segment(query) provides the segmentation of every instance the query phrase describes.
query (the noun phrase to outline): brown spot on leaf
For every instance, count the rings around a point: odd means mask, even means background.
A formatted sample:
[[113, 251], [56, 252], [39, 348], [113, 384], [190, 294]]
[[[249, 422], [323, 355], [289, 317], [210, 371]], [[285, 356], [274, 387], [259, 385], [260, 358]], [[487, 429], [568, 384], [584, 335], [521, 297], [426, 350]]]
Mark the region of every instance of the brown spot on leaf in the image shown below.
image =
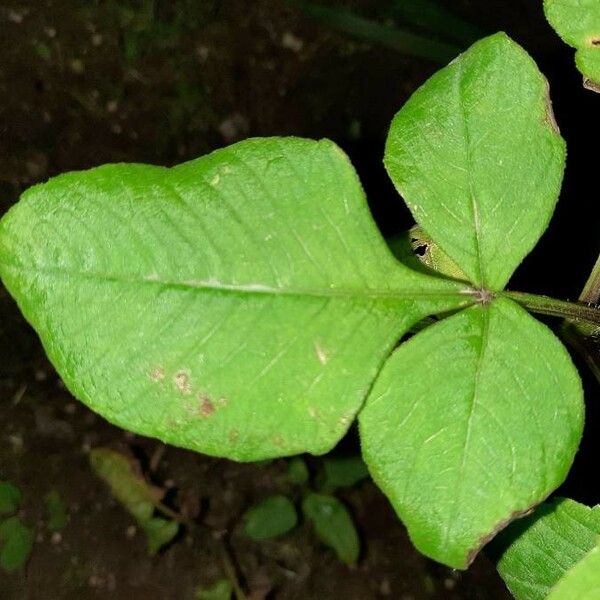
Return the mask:
[[160, 367], [155, 367], [151, 372], [149, 376], [151, 380], [152, 381], [156, 383], [157, 383], [165, 378], [165, 372], [164, 368]]
[[228, 437], [231, 443], [232, 441], [232, 443], [236, 442], [239, 437], [239, 432], [236, 430], [234, 429], [229, 432]]
[[199, 411], [202, 417], [209, 417], [215, 412], [215, 408], [213, 403], [208, 397], [204, 396], [200, 398], [200, 406]]
[[284, 442], [283, 437], [280, 435], [274, 435], [272, 439], [273, 443], [277, 446], [282, 446]]
[[190, 376], [188, 372], [183, 370], [179, 370], [174, 376], [173, 380], [176, 388], [182, 393], [187, 394], [191, 393], [191, 389]]

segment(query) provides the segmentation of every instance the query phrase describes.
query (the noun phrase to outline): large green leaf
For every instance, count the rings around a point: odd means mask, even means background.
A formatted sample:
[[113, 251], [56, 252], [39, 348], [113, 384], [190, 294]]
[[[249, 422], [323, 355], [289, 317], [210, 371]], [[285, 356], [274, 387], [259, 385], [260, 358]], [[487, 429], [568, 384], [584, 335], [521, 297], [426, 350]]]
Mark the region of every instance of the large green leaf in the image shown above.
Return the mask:
[[374, 479], [389, 497], [418, 549], [432, 558], [456, 568], [466, 568], [483, 544], [513, 519], [534, 507], [565, 479], [582, 435], [583, 417], [582, 391], [579, 377], [567, 353], [551, 332], [512, 301], [499, 297], [490, 304], [469, 308], [426, 329], [400, 347], [386, 363], [359, 418], [363, 454]]
[[332, 143], [290, 138], [251, 139], [171, 169], [139, 165], [109, 165], [85, 172], [64, 174], [28, 191], [0, 222], [0, 276], [41, 338], [51, 360], [74, 395], [113, 422], [128, 429], [209, 454], [244, 460], [329, 450], [346, 432], [386, 357], [408, 326], [428, 313], [454, 308], [469, 300], [459, 285], [412, 272], [395, 261], [372, 221], [361, 186], [347, 157]]
[[600, 546], [595, 546], [583, 559], [565, 574], [548, 596], [548, 600], [598, 600], [600, 597]]
[[541, 505], [533, 514], [513, 524], [503, 532], [493, 546], [493, 554], [499, 554], [497, 568], [511, 592], [517, 600], [543, 600], [572, 567], [584, 558], [586, 554], [596, 546], [600, 530], [600, 506], [591, 508], [568, 499], [557, 499], [549, 503]]
[[473, 283], [496, 290], [503, 288], [516, 267], [535, 244], [547, 225], [558, 197], [565, 158], [565, 145], [556, 128], [549, 101], [547, 83], [528, 54], [504, 34], [496, 34], [477, 43], [448, 66], [437, 73], [418, 90], [394, 118], [386, 145], [385, 164], [394, 184], [404, 197], [416, 220]]
[[586, 86], [600, 93], [600, 2], [596, 0], [544, 0], [544, 7], [547, 19], [563, 40], [571, 46], [577, 49], [576, 56], [576, 63], [578, 68], [584, 76]]

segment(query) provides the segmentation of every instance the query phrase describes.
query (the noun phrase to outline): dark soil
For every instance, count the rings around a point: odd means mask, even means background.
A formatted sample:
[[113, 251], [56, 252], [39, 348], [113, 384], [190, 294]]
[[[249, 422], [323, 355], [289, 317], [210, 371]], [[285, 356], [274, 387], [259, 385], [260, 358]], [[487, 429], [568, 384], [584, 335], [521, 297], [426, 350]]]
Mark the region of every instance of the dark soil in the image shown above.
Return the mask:
[[[310, 21], [286, 2], [274, 0], [56, 0], [6, 1], [0, 5], [0, 215], [26, 187], [60, 172], [121, 160], [171, 165], [248, 136], [277, 134], [332, 138], [350, 153], [367, 189], [375, 216], [386, 234], [409, 227], [408, 213], [395, 195], [380, 164], [389, 121], [413, 90], [439, 66], [343, 36]], [[46, 359], [36, 337], [4, 290], [0, 290], [0, 478], [16, 483], [24, 493], [23, 520], [36, 527], [37, 541], [25, 571], [8, 576], [0, 572], [0, 599], [194, 599], [194, 590], [224, 576], [221, 554], [226, 546], [252, 598], [299, 599], [501, 599], [509, 597], [491, 564], [482, 555], [467, 573], [453, 572], [421, 557], [414, 549], [384, 496], [368, 481], [341, 494], [354, 516], [362, 538], [363, 553], [357, 568], [346, 567], [316, 541], [307, 523], [280, 539], [253, 543], [241, 531], [241, 516], [250, 505], [274, 492], [299, 494], [285, 479], [285, 460], [244, 466], [171, 448], [112, 427], [71, 397]], [[578, 216], [589, 207], [585, 185], [594, 155], [584, 150], [584, 137], [597, 135], [593, 93], [583, 91], [572, 63], [572, 52], [559, 41], [543, 20], [540, 0], [460, 1], [447, 3], [489, 32], [504, 29], [526, 47], [550, 76], [558, 121], [572, 150], [563, 203], [548, 236], [513, 281], [513, 287], [565, 297], [576, 297], [597, 254], [597, 219]], [[184, 533], [155, 558], [147, 555], [143, 536], [103, 483], [89, 470], [89, 449], [103, 444], [137, 455], [151, 480], [168, 489], [167, 502], [176, 507], [191, 505], [214, 533]], [[68, 504], [69, 524], [54, 535], [47, 530], [42, 498], [50, 489], [57, 489]], [[582, 474], [592, 445], [586, 444], [569, 487], [584, 500], [598, 501], [597, 490]], [[336, 3], [374, 16], [382, 2], [350, 1]], [[356, 441], [351, 433], [340, 451], [356, 450]], [[556, 265], [569, 264], [558, 279]]]

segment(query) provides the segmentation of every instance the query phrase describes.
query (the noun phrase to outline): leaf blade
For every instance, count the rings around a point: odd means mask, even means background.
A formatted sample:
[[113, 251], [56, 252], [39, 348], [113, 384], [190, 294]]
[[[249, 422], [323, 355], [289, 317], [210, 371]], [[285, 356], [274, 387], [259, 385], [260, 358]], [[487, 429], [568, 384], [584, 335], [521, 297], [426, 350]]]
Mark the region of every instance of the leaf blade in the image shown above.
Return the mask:
[[390, 499], [418, 549], [429, 556], [454, 568], [465, 568], [488, 540], [509, 522], [538, 504], [565, 479], [582, 434], [583, 418], [582, 392], [578, 375], [565, 350], [550, 331], [509, 300], [498, 299], [489, 305], [469, 308], [422, 331], [396, 351], [382, 371], [358, 420], [364, 457], [374, 479]]
[[317, 535], [322, 542], [334, 550], [341, 561], [347, 564], [356, 564], [360, 553], [360, 543], [352, 517], [346, 508], [336, 497], [328, 495], [311, 493], [303, 499], [302, 507], [305, 517], [313, 523]]
[[569, 600], [576, 598], [579, 600], [594, 600], [600, 597], [600, 546], [597, 545], [578, 563], [569, 570], [552, 590], [548, 597], [548, 600]]
[[138, 165], [110, 165], [82, 173], [66, 174], [28, 191], [0, 222], [0, 276], [41, 339], [49, 356], [72, 393], [116, 425], [205, 453], [240, 460], [253, 460], [309, 452], [317, 454], [329, 450], [348, 429], [384, 359], [405, 330], [424, 312], [451, 309], [467, 302], [460, 285], [412, 273], [394, 260], [371, 219], [358, 178], [344, 154], [329, 141], [272, 138], [242, 142], [171, 169]]
[[535, 510], [533, 514], [509, 526], [492, 545], [492, 555], [497, 561], [497, 569], [509, 589], [517, 600], [544, 600], [569, 569], [585, 557], [586, 553], [593, 549], [600, 534], [600, 507], [589, 507], [569, 499], [559, 498], [543, 504]]
[[576, 63], [579, 70], [584, 75], [586, 87], [600, 92], [600, 5], [594, 0], [544, 0], [544, 9], [547, 20], [565, 42], [576, 49]]
[[249, 509], [245, 516], [245, 533], [251, 538], [255, 540], [263, 540], [283, 535], [293, 529], [297, 523], [297, 515], [295, 507], [291, 500], [285, 496], [281, 495], [276, 495], [266, 499]]
[[386, 144], [385, 165], [396, 187], [405, 199], [415, 219], [474, 284], [496, 290], [503, 288], [513, 271], [535, 244], [547, 225], [558, 197], [565, 160], [565, 147], [553, 119], [549, 103], [547, 83], [530, 57], [505, 34], [497, 34], [478, 42], [444, 69], [438, 72], [417, 91], [394, 118]]

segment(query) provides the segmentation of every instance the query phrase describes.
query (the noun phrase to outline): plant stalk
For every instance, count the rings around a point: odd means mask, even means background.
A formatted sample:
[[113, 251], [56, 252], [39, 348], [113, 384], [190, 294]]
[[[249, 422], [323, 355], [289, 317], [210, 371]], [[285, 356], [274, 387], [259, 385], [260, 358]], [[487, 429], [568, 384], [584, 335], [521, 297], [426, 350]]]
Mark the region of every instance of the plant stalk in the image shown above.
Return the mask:
[[575, 323], [582, 323], [590, 325], [596, 328], [600, 328], [600, 309], [583, 302], [573, 302], [555, 299], [550, 297], [519, 292], [512, 292], [508, 291], [503, 294], [514, 300], [529, 310], [536, 313], [552, 316], [561, 317]]

